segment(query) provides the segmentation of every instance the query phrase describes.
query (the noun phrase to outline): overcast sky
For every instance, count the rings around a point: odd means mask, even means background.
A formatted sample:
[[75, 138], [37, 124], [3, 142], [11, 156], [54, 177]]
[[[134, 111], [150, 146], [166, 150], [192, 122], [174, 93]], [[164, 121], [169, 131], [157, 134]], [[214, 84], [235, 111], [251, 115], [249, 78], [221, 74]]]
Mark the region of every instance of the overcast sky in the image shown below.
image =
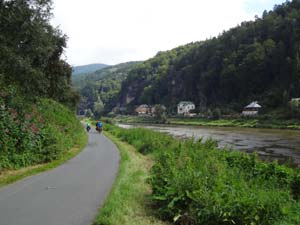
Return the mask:
[[94, 63], [103, 63], [112, 65], [123, 62], [140, 60], [144, 60], [154, 56], [159, 51], [168, 50], [173, 48], [190, 42], [204, 40], [211, 37], [216, 36], [223, 31], [235, 26], [246, 20], [253, 20], [255, 15], [261, 16], [264, 9], [271, 10], [275, 4], [282, 4], [285, 0], [171, 0], [53, 0], [54, 14], [52, 24], [59, 27], [68, 37], [68, 47], [65, 52], [66, 60], [73, 66]]

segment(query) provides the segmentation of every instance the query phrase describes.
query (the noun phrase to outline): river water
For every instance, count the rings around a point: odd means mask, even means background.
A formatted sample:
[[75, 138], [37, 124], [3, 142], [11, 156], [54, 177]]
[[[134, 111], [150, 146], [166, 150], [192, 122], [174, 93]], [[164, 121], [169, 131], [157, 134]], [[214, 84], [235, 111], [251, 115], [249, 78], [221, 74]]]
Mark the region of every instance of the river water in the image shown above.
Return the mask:
[[211, 138], [218, 141], [218, 147], [226, 147], [247, 152], [256, 152], [263, 158], [267, 160], [272, 160], [276, 159], [280, 162], [289, 163], [293, 165], [300, 165], [300, 131], [292, 130], [265, 129], [247, 128], [209, 127], [197, 126], [180, 126], [158, 125], [131, 125], [119, 124], [120, 127], [128, 128], [135, 127], [142, 127], [170, 134], [179, 138], [188, 138], [193, 137], [197, 139], [201, 138], [204, 140]]

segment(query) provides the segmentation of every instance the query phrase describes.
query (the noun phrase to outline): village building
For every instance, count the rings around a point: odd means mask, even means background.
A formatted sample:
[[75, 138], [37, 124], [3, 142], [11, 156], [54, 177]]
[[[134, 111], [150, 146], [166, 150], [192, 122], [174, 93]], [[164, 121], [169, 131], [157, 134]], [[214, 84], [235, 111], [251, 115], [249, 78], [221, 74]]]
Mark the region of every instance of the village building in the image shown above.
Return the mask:
[[178, 116], [179, 115], [183, 115], [188, 116], [190, 115], [190, 111], [195, 109], [195, 104], [193, 102], [189, 101], [182, 101], [178, 104], [177, 109]]
[[300, 107], [300, 98], [292, 98], [290, 102], [293, 106], [298, 107]]
[[136, 114], [137, 112], [139, 116], [140, 115], [152, 114], [152, 107], [146, 104], [143, 104], [139, 106], [135, 109]]
[[258, 104], [257, 101], [253, 101], [255, 102], [252, 102], [243, 109], [242, 114], [244, 116], [253, 116], [257, 115], [260, 109], [261, 109], [261, 105]]

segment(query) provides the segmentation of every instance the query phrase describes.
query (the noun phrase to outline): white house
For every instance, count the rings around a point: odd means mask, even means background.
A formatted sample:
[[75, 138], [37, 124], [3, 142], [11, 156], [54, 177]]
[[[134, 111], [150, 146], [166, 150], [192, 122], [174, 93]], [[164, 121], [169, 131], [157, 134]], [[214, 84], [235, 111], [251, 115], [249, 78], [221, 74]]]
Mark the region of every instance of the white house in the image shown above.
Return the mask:
[[292, 98], [290, 102], [293, 106], [298, 107], [300, 106], [300, 98]]
[[242, 112], [242, 115], [247, 116], [253, 116], [257, 115], [261, 107], [257, 102], [258, 101], [253, 101], [255, 102], [252, 102], [248, 105], [245, 107], [244, 108]]
[[194, 110], [195, 108], [195, 104], [193, 102], [187, 101], [183, 101], [179, 103], [177, 107], [177, 113], [180, 115], [189, 115], [191, 110]]

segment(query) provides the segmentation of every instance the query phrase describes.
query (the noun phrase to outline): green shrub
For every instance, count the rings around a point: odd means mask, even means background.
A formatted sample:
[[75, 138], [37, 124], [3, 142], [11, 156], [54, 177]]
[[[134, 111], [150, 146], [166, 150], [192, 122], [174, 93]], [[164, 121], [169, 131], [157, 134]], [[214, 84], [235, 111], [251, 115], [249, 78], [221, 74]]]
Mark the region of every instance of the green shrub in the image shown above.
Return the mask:
[[135, 146], [138, 151], [145, 154], [152, 153], [155, 159], [155, 164], [152, 168], [149, 181], [152, 186], [151, 198], [158, 217], [179, 224], [200, 224], [217, 225], [228, 224], [251, 225], [258, 224], [262, 225], [285, 224], [300, 224], [300, 217], [296, 211], [300, 209], [298, 200], [300, 193], [300, 175], [298, 171], [279, 164], [277, 162], [265, 163], [259, 160], [256, 155], [222, 149], [218, 149], [215, 141], [209, 139], [205, 142], [192, 140], [181, 141], [172, 138], [168, 135], [140, 128], [127, 130], [108, 125], [107, 130], [123, 140]]
[[283, 187], [274, 182], [281, 178], [273, 174], [273, 178], [265, 179], [259, 176], [250, 177], [247, 170], [242, 170], [227, 164], [223, 156], [226, 152], [221, 152], [214, 147], [210, 142], [204, 144], [188, 141], [180, 145], [179, 149], [162, 154], [164, 156], [157, 158], [157, 162], [152, 169], [152, 174], [151, 183], [153, 187], [153, 199], [160, 216], [169, 220], [177, 219], [179, 224], [271, 224], [284, 216], [284, 208], [288, 202], [293, 201], [289, 192], [288, 183], [285, 183]]
[[15, 169], [35, 164], [48, 162], [60, 158], [61, 154], [72, 147], [78, 141], [78, 137], [84, 132], [79, 122], [76, 118], [74, 113], [55, 101], [46, 99], [42, 99], [38, 101], [33, 102], [20, 96], [17, 90], [12, 86], [0, 86], [1, 88], [0, 97], [0, 171], [4, 169]]

